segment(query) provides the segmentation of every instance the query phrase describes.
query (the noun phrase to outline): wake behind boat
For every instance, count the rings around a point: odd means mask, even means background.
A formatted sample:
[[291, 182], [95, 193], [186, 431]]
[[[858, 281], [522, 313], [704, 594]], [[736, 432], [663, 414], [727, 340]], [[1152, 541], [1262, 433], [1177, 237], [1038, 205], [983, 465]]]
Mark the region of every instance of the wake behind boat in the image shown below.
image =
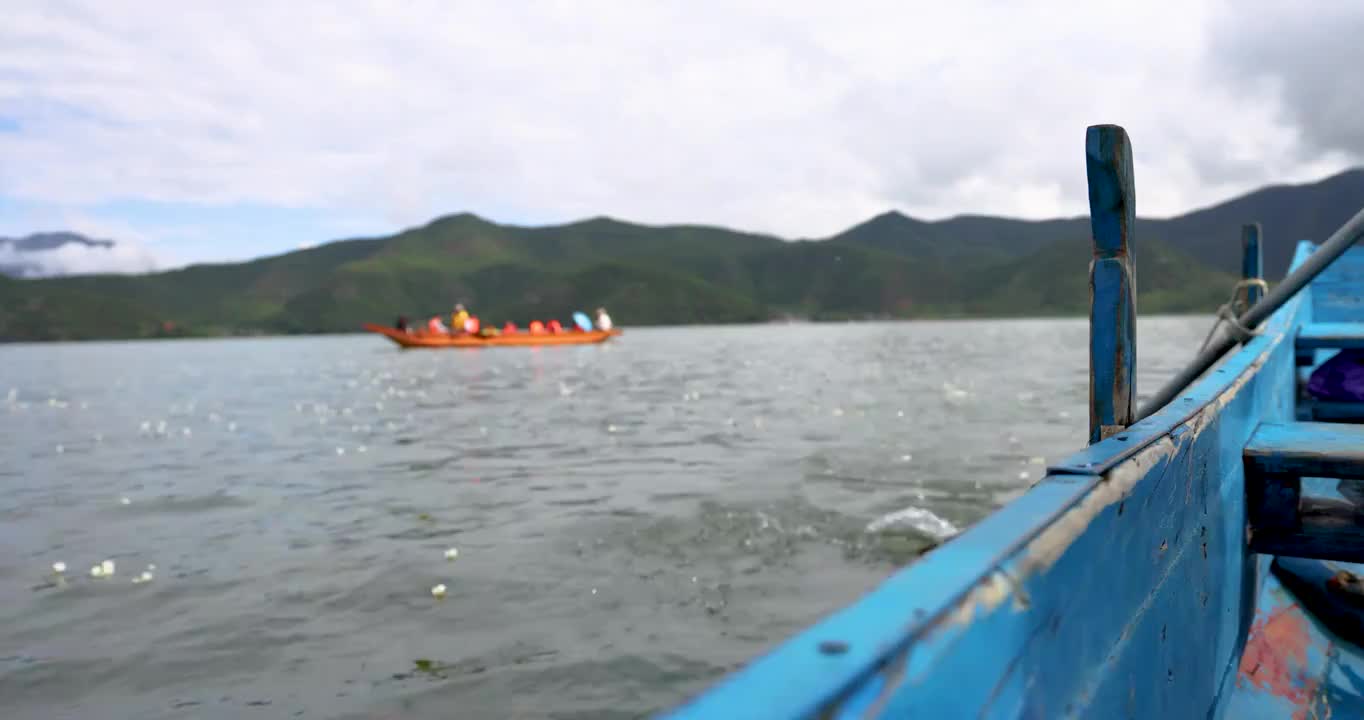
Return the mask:
[[452, 334], [405, 330], [368, 323], [363, 326], [368, 331], [383, 335], [403, 348], [466, 348], [595, 344], [604, 342], [622, 333], [620, 329], [584, 331], [576, 329], [555, 333], [533, 333], [526, 331], [487, 336], [476, 334]]

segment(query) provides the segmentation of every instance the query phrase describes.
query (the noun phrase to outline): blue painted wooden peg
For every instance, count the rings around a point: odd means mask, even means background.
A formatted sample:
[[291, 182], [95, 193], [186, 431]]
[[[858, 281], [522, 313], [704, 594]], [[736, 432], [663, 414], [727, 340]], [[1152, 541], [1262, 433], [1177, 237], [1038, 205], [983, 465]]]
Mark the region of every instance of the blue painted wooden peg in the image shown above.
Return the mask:
[[[1261, 240], [1261, 228], [1259, 223], [1250, 223], [1242, 226], [1242, 247], [1243, 251], [1242, 280], [1262, 280], [1263, 276]], [[1245, 308], [1247, 309], [1255, 305], [1263, 295], [1263, 287], [1257, 284], [1247, 284], [1245, 290]]]
[[1086, 161], [1092, 233], [1093, 259], [1090, 268], [1091, 307], [1090, 322], [1090, 444], [1095, 443], [1126, 428], [1134, 419], [1136, 347], [1136, 281], [1132, 240], [1135, 218], [1135, 194], [1130, 141], [1124, 129], [1113, 124], [1088, 127], [1086, 137]]

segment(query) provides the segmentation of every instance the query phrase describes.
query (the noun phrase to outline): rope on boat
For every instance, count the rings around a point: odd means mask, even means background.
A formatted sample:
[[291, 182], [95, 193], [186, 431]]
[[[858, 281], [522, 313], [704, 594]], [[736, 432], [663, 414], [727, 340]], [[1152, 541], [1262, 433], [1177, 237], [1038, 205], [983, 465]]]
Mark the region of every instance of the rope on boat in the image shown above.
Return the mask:
[[1236, 283], [1228, 301], [1219, 307], [1216, 314], [1218, 319], [1211, 328], [1200, 346], [1198, 353], [1202, 353], [1208, 346], [1220, 326], [1225, 322], [1230, 329], [1232, 337], [1239, 343], [1243, 344], [1263, 332], [1263, 327], [1247, 328], [1238, 318], [1250, 307], [1247, 290], [1252, 287], [1258, 287], [1263, 294], [1267, 294], [1269, 289], [1267, 281], [1259, 278], [1247, 278]]

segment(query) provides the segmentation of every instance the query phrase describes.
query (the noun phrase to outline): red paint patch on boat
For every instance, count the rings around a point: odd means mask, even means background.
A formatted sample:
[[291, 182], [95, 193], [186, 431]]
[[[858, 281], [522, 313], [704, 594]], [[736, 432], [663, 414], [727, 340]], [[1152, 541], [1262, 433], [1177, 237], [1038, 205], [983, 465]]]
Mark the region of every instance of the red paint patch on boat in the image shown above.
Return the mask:
[[1295, 605], [1289, 605], [1256, 620], [1249, 633], [1239, 668], [1240, 678], [1257, 688], [1288, 700], [1299, 709], [1292, 715], [1296, 719], [1305, 717], [1317, 686], [1317, 680], [1306, 675], [1307, 652], [1311, 639], [1306, 621]]

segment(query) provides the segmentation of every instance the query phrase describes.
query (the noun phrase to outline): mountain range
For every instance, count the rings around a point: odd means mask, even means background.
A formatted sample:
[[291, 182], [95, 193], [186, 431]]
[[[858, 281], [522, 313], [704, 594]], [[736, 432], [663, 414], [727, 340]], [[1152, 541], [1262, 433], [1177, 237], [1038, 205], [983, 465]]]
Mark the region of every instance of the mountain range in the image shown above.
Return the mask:
[[[889, 211], [827, 239], [798, 241], [707, 226], [648, 226], [601, 217], [563, 225], [528, 227], [499, 224], [468, 213], [447, 216], [391, 236], [345, 240], [243, 263], [198, 265], [154, 274], [0, 279], [0, 340], [32, 340], [355, 331], [365, 321], [388, 323], [401, 314], [418, 321], [462, 301], [487, 321], [567, 318], [573, 311], [605, 305], [622, 325], [751, 322], [782, 318], [851, 319], [1084, 314], [1088, 301], [1089, 226], [1087, 217], [1029, 221], [979, 215], [927, 222]], [[1311, 184], [1273, 186], [1170, 219], [1138, 219], [1134, 230], [1140, 312], [1211, 312], [1227, 298], [1240, 266], [1240, 224], [1260, 221], [1268, 276], [1282, 276], [1298, 239], [1323, 240], [1364, 204], [1364, 170], [1351, 170]]]

